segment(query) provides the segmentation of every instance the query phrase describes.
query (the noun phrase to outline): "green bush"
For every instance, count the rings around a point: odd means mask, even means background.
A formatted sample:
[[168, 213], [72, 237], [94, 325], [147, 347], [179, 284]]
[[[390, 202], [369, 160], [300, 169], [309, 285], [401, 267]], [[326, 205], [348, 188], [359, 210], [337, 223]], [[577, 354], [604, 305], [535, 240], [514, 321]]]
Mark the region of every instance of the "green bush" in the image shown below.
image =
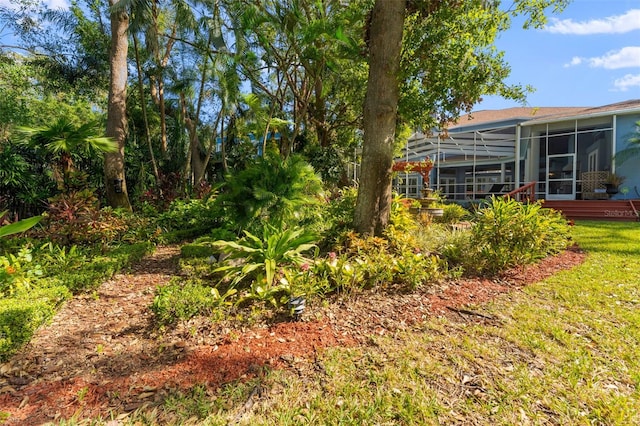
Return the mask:
[[320, 213], [317, 221], [312, 224], [309, 228], [322, 237], [319, 246], [324, 249], [328, 249], [333, 247], [343, 239], [345, 234], [353, 229], [353, 221], [357, 196], [357, 188], [353, 187], [349, 187], [336, 191], [328, 198], [327, 202], [319, 205]]
[[18, 294], [23, 294], [31, 289], [33, 281], [43, 274], [40, 264], [33, 263], [33, 257], [30, 249], [26, 247], [22, 247], [16, 255], [8, 253], [4, 256], [0, 256], [0, 296], [10, 296]]
[[328, 290], [336, 290], [341, 291], [375, 287], [394, 283], [414, 289], [429, 282], [433, 282], [445, 277], [448, 269], [446, 263], [438, 256], [423, 250], [413, 233], [396, 230], [392, 225], [388, 231], [387, 238], [373, 237], [360, 238], [355, 232], [347, 234], [345, 243], [340, 254], [330, 253], [328, 258], [316, 260], [313, 271], [318, 280], [318, 286], [322, 287], [324, 280], [328, 283]]
[[315, 214], [314, 207], [319, 201], [322, 190], [322, 182], [310, 165], [297, 155], [292, 155], [284, 160], [275, 154], [268, 154], [255, 160], [253, 164], [235, 174], [228, 176], [223, 192], [218, 199], [224, 210], [225, 219], [237, 230], [248, 230], [253, 233], [258, 232], [265, 221], [279, 228], [297, 225], [306, 220], [306, 216]]
[[336, 146], [336, 144], [332, 144], [327, 147], [322, 147], [317, 144], [310, 144], [305, 147], [304, 152], [305, 156], [313, 167], [315, 171], [321, 175], [323, 182], [335, 186], [344, 178], [346, 161], [342, 158], [341, 151]]
[[316, 235], [306, 232], [302, 229], [289, 229], [281, 230], [269, 225], [265, 225], [261, 237], [256, 236], [247, 231], [242, 239], [235, 241], [218, 241], [213, 244], [217, 249], [228, 255], [221, 266], [217, 268], [215, 272], [224, 272], [224, 279], [231, 280], [233, 286], [243, 281], [248, 285], [255, 280], [265, 280], [266, 287], [274, 285], [279, 268], [289, 265], [299, 265], [310, 262], [304, 253], [315, 247]]
[[401, 195], [395, 194], [392, 200], [390, 215], [390, 223], [394, 228], [396, 230], [403, 232], [413, 232], [417, 229], [418, 225], [413, 215], [410, 213], [409, 208], [406, 202], [407, 199], [403, 198]]
[[64, 263], [49, 263], [45, 268], [45, 276], [50, 277], [54, 276], [62, 282], [69, 290], [75, 294], [95, 288], [121, 270], [126, 267], [140, 260], [148, 253], [152, 251], [153, 245], [147, 242], [132, 244], [126, 244], [115, 248], [103, 255], [99, 255], [83, 254], [80, 258], [79, 262], [84, 262], [73, 268], [67, 268], [61, 267]]
[[492, 197], [487, 204], [478, 210], [472, 230], [471, 250], [466, 254], [465, 269], [477, 273], [495, 274], [517, 265], [528, 264], [552, 254], [556, 253], [567, 247], [570, 241], [570, 229], [566, 221], [559, 212], [542, 208], [540, 203], [524, 204], [512, 199]]
[[220, 295], [217, 289], [204, 285], [197, 280], [193, 281], [192, 280], [181, 283], [178, 279], [174, 279], [169, 284], [158, 287], [151, 308], [155, 315], [157, 320], [160, 325], [166, 325], [175, 323], [180, 320], [186, 320], [199, 315], [210, 315], [218, 308], [227, 304], [226, 299], [235, 294], [235, 290], [229, 290], [224, 295]]
[[5, 297], [0, 298], [0, 359], [6, 358], [29, 340], [37, 328], [54, 315], [59, 304], [71, 296], [72, 292], [76, 293], [94, 288], [123, 268], [140, 259], [153, 248], [149, 242], [120, 246], [103, 255], [93, 256], [89, 249], [76, 246], [69, 248], [54, 245], [49, 243], [31, 251], [24, 249], [15, 256], [8, 254], [9, 263], [0, 267], [0, 281], [8, 271], [11, 281], [8, 288], [13, 289], [7, 292]]
[[70, 297], [70, 293], [66, 287], [58, 285], [47, 288], [34, 289], [27, 298], [0, 298], [0, 360], [4, 361], [30, 340], [36, 330], [53, 316], [60, 303]]
[[443, 215], [440, 217], [434, 217], [435, 222], [449, 224], [455, 224], [467, 219], [471, 216], [470, 212], [460, 205], [452, 203], [442, 205]]
[[193, 243], [181, 246], [180, 250], [182, 258], [207, 258], [215, 254], [214, 248], [210, 245], [205, 244], [201, 243]]
[[172, 202], [166, 212], [159, 215], [157, 219], [157, 225], [166, 233], [165, 240], [172, 242], [183, 241], [205, 235], [215, 228], [220, 226], [220, 220], [223, 213], [214, 195], [200, 199], [183, 200], [179, 199]]
[[431, 254], [409, 252], [396, 257], [393, 268], [394, 280], [395, 281], [413, 290], [429, 282], [432, 282], [444, 278], [448, 270], [446, 262], [437, 255]]

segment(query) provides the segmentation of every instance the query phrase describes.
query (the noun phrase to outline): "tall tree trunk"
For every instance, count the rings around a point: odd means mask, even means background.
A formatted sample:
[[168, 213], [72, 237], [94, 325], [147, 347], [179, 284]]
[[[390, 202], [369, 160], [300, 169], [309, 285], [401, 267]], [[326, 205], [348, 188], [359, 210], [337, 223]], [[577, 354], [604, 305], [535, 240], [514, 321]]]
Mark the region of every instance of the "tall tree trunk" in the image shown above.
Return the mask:
[[[194, 181], [194, 185], [198, 185], [204, 177], [214, 149], [216, 148], [216, 133], [214, 129], [210, 138], [206, 156], [202, 161], [198, 171], [194, 170], [195, 175]], [[216, 119], [215, 123], [212, 127], [217, 130], [219, 123], [220, 125], [220, 129], [221, 147], [222, 151], [221, 153], [222, 157], [223, 169], [225, 173], [229, 171], [228, 170], [226, 158], [224, 130], [224, 120], [222, 120], [223, 111], [226, 109], [224, 101], [223, 102], [220, 113]]]
[[111, 22], [111, 46], [109, 58], [110, 66], [110, 82], [108, 100], [106, 135], [114, 140], [118, 146], [118, 151], [104, 154], [104, 166], [106, 195], [109, 205], [115, 208], [123, 208], [131, 210], [131, 206], [128, 195], [124, 167], [124, 152], [127, 126], [126, 109], [126, 92], [128, 71], [127, 64], [128, 38], [127, 34], [129, 19], [125, 10], [113, 11], [113, 7], [120, 0], [109, 0], [109, 4], [112, 10], [110, 14]]
[[134, 32], [133, 37], [137, 72], [138, 76], [138, 87], [145, 131], [145, 137], [149, 151], [153, 171], [155, 179], [156, 192], [161, 193], [159, 172], [153, 149], [151, 138], [145, 99], [144, 98], [144, 87], [142, 71], [137, 38]]
[[161, 143], [160, 145], [163, 156], [167, 159], [168, 151], [167, 137], [166, 114], [166, 110], [164, 96], [164, 86], [163, 75], [161, 71], [157, 82], [158, 84], [158, 101], [160, 116], [161, 138]]
[[[183, 174], [186, 179], [194, 186], [199, 183], [194, 178], [200, 174], [200, 170], [195, 169], [202, 166], [202, 161], [200, 157], [200, 144], [197, 132], [197, 127], [199, 124], [201, 108], [205, 97], [205, 87], [208, 68], [208, 56], [205, 55], [203, 64], [199, 89], [198, 99], [195, 116], [190, 124], [186, 106], [186, 100], [183, 92], [181, 92], [181, 100], [184, 104], [183, 109], [183, 114], [185, 122], [189, 131], [190, 140], [189, 147]], [[210, 34], [206, 45], [210, 46], [212, 35]]]
[[320, 77], [316, 77], [314, 91], [315, 97], [314, 120], [317, 135], [320, 146], [324, 148], [328, 147], [330, 143], [327, 119], [326, 114], [325, 100], [323, 94], [323, 82]]
[[392, 177], [393, 145], [395, 133], [399, 92], [399, 85], [397, 77], [399, 69], [406, 4], [406, 0], [376, 0], [372, 12], [370, 28], [370, 40], [369, 75], [364, 107], [364, 134], [362, 160], [362, 171], [355, 212], [354, 225], [359, 233], [367, 235], [381, 235], [389, 223], [392, 191]]

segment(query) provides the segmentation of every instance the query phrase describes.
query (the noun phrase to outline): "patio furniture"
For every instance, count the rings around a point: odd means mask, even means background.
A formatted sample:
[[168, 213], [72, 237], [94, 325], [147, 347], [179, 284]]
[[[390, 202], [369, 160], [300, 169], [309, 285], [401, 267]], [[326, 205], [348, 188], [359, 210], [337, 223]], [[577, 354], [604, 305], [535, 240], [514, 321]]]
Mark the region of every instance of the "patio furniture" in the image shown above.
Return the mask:
[[486, 194], [485, 198], [489, 198], [492, 195], [501, 195], [504, 193], [503, 190], [506, 184], [504, 183], [494, 183], [489, 189]]
[[606, 192], [606, 188], [605, 184], [610, 174], [608, 171], [593, 171], [589, 172], [584, 172], [581, 174], [582, 190], [582, 199], [607, 199], [610, 197]]

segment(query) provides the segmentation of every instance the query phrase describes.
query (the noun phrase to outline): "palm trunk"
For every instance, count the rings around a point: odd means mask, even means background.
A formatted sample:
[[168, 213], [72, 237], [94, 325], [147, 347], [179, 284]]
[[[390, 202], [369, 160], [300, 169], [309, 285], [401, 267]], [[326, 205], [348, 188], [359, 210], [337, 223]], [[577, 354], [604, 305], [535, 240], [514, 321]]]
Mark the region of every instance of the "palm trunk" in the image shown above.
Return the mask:
[[[200, 170], [195, 174], [194, 184], [197, 185], [203, 179], [207, 169], [212, 153], [216, 146], [216, 132], [214, 131], [211, 139], [209, 145], [205, 158], [202, 163]], [[220, 114], [219, 114], [213, 127], [215, 129], [217, 129], [219, 123], [220, 125], [220, 133], [222, 148], [222, 153], [221, 151], [222, 158], [223, 170], [225, 173], [229, 171], [228, 170], [226, 158], [226, 154], [224, 134], [224, 120], [221, 121], [222, 115], [225, 108], [224, 101], [223, 103]]]
[[[110, 64], [110, 80], [107, 117], [106, 135], [114, 140], [118, 147], [117, 152], [105, 153], [104, 158], [104, 166], [106, 195], [109, 205], [115, 208], [124, 208], [131, 211], [131, 206], [128, 195], [124, 167], [124, 152], [127, 126], [126, 111], [127, 63], [128, 40], [127, 35], [129, 20], [126, 11], [111, 11], [111, 47], [109, 60]], [[112, 10], [119, 0], [108, 0]]]
[[133, 36], [135, 55], [138, 78], [138, 85], [141, 107], [145, 129], [145, 136], [147, 144], [149, 150], [150, 158], [155, 179], [156, 190], [160, 192], [160, 187], [159, 185], [160, 181], [159, 172], [153, 149], [148, 121], [148, 116], [146, 106], [144, 99], [144, 87], [138, 47], [138, 42], [135, 33]]
[[[196, 176], [200, 175], [200, 170], [195, 169], [202, 166], [202, 162], [199, 151], [200, 144], [197, 133], [197, 128], [199, 121], [202, 106], [205, 95], [205, 87], [208, 65], [208, 56], [205, 56], [202, 68], [197, 107], [193, 121], [193, 132], [189, 127], [190, 138], [189, 153], [188, 153], [184, 170], [184, 175], [194, 186], [199, 183], [199, 180], [196, 181]], [[211, 33], [208, 40], [209, 45], [211, 41]], [[185, 102], [185, 114], [186, 112], [186, 101], [182, 100]], [[187, 117], [185, 115], [185, 123]]]

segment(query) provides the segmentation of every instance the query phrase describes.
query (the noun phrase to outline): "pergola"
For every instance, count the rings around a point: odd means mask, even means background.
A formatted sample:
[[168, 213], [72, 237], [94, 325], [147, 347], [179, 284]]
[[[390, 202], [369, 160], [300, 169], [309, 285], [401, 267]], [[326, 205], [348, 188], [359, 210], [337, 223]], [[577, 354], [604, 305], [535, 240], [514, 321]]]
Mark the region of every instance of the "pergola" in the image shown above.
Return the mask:
[[422, 161], [398, 161], [393, 163], [392, 171], [396, 172], [417, 173], [421, 175], [423, 179], [423, 185], [426, 187], [429, 181], [429, 174], [433, 168], [433, 162], [428, 158]]

